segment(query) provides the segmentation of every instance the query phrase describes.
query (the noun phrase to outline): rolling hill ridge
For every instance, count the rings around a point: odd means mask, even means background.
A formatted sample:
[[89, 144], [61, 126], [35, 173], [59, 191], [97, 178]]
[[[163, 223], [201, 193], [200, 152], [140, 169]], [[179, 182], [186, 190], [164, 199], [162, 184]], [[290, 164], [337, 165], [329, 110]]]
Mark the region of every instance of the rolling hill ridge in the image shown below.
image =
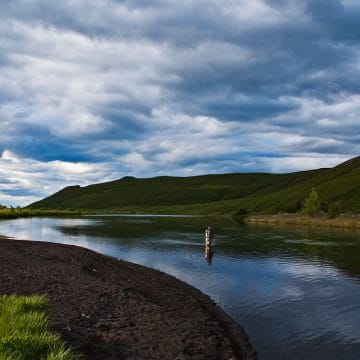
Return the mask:
[[150, 212], [204, 214], [223, 214], [235, 212], [239, 209], [245, 209], [251, 213], [273, 214], [281, 212], [295, 212], [299, 211], [313, 186], [318, 193], [325, 209], [330, 204], [336, 205], [340, 212], [360, 213], [360, 155], [333, 168], [325, 168], [285, 174], [255, 173], [238, 173], [215, 175], [207, 175], [188, 177], [169, 177], [165, 176], [142, 179], [131, 177], [127, 177], [114, 181], [82, 187], [78, 186], [70, 186], [42, 200], [28, 206], [34, 209], [79, 209], [109, 212]]

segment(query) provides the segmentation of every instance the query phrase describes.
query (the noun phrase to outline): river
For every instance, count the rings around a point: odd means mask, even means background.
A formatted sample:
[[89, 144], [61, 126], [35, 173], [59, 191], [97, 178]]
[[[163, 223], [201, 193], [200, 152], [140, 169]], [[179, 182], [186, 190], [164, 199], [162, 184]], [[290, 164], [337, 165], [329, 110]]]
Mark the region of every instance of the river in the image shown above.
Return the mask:
[[[241, 225], [230, 219], [177, 216], [130, 216], [108, 215], [73, 218], [28, 218], [0, 221], [0, 234], [18, 239], [36, 240], [79, 245], [118, 258], [161, 270], [175, 276], [200, 289], [220, 305], [227, 313], [244, 326], [261, 360], [272, 359], [360, 360], [360, 231], [303, 227], [274, 227], [261, 225]], [[203, 231], [209, 223], [216, 229], [212, 260], [205, 258]]]

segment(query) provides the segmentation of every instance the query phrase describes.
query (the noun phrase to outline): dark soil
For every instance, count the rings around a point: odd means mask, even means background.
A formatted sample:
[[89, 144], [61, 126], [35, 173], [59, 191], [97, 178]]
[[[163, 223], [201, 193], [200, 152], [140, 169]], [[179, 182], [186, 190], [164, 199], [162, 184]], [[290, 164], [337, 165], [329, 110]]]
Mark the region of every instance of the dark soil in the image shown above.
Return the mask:
[[55, 327], [72, 347], [84, 355], [84, 359], [143, 359], [255, 359], [256, 356], [242, 327], [225, 314], [210, 298], [194, 288], [175, 278], [155, 270], [98, 254], [92, 251], [74, 246], [37, 242], [0, 239], [0, 294], [46, 294], [50, 302], [51, 314]]

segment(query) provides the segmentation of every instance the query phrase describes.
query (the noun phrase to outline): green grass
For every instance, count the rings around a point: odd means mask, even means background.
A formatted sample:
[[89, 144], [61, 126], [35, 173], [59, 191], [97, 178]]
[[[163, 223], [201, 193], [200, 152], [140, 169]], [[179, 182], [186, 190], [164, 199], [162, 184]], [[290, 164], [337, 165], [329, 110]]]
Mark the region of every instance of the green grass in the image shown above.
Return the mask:
[[252, 214], [275, 214], [283, 212], [295, 213], [301, 209], [313, 186], [322, 200], [322, 206], [325, 211], [330, 204], [336, 205], [340, 212], [360, 213], [360, 156], [330, 169], [321, 169], [285, 174], [248, 173], [234, 174], [208, 175], [182, 178], [178, 177], [158, 177], [146, 179], [140, 179], [129, 177], [114, 181], [85, 187], [75, 186], [68, 187], [45, 199], [30, 205], [30, 209], [56, 209], [60, 210], [71, 209], [82, 209], [95, 212], [132, 212], [202, 214], [232, 214], [242, 207]]
[[250, 223], [277, 224], [283, 225], [287, 224], [296, 225], [324, 226], [327, 227], [350, 228], [360, 228], [360, 215], [346, 216], [342, 216], [335, 218], [331, 219], [325, 216], [320, 216], [320, 215], [313, 217], [306, 216], [299, 214], [280, 214], [278, 215], [253, 215], [247, 218], [245, 222]]
[[40, 209], [18, 208], [12, 208], [0, 207], [0, 219], [15, 219], [21, 217], [47, 216], [70, 216], [81, 215], [82, 211], [78, 210], [62, 209], [55, 210], [51, 209], [46, 209], [42, 210]]
[[0, 296], [0, 360], [77, 360], [81, 358], [73, 353], [70, 349], [63, 344], [59, 335], [51, 330], [48, 314], [48, 304], [46, 298], [41, 296]]

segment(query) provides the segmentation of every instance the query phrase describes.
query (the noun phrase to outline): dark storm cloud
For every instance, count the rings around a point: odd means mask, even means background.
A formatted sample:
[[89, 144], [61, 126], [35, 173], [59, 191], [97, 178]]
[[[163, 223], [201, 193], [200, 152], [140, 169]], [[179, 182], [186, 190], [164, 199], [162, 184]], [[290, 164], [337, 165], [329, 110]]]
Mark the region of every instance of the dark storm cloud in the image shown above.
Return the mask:
[[[14, 182], [12, 188], [0, 183], [0, 201], [10, 201], [12, 193], [22, 202], [26, 201], [26, 189], [33, 189], [35, 181], [39, 184], [35, 192], [46, 194], [66, 184], [76, 182], [81, 184], [128, 175], [149, 176], [162, 174], [187, 175], [209, 172], [246, 171], [288, 171], [319, 166], [330, 166], [359, 153], [360, 93], [360, 6], [356, 0], [309, 0], [300, 2], [285, 0], [208, 0], [172, 2], [160, 0], [152, 1], [79, 1], [15, 0], [0, 3], [0, 148], [3, 154], [0, 160], [0, 175]], [[29, 199], [38, 196], [28, 192]], [[16, 170], [22, 163], [22, 173]]]
[[[333, 40], [342, 42], [343, 41], [353, 42], [357, 43], [359, 41], [360, 33], [359, 23], [360, 13], [359, 6], [353, 6], [345, 7], [341, 1], [335, 0], [313, 0], [308, 2], [307, 7], [307, 13], [313, 18], [316, 23], [321, 25], [327, 33], [331, 36]], [[353, 1], [348, 3], [355, 5], [357, 1]]]
[[214, 102], [207, 104], [205, 112], [208, 116], [212, 116], [221, 118], [225, 120], [241, 119], [243, 121], [251, 121], [254, 119], [261, 119], [272, 118], [277, 115], [294, 109], [296, 106], [290, 103], [283, 103], [268, 98], [264, 99], [260, 98], [254, 98], [244, 102], [230, 101], [224, 98], [222, 102]]

